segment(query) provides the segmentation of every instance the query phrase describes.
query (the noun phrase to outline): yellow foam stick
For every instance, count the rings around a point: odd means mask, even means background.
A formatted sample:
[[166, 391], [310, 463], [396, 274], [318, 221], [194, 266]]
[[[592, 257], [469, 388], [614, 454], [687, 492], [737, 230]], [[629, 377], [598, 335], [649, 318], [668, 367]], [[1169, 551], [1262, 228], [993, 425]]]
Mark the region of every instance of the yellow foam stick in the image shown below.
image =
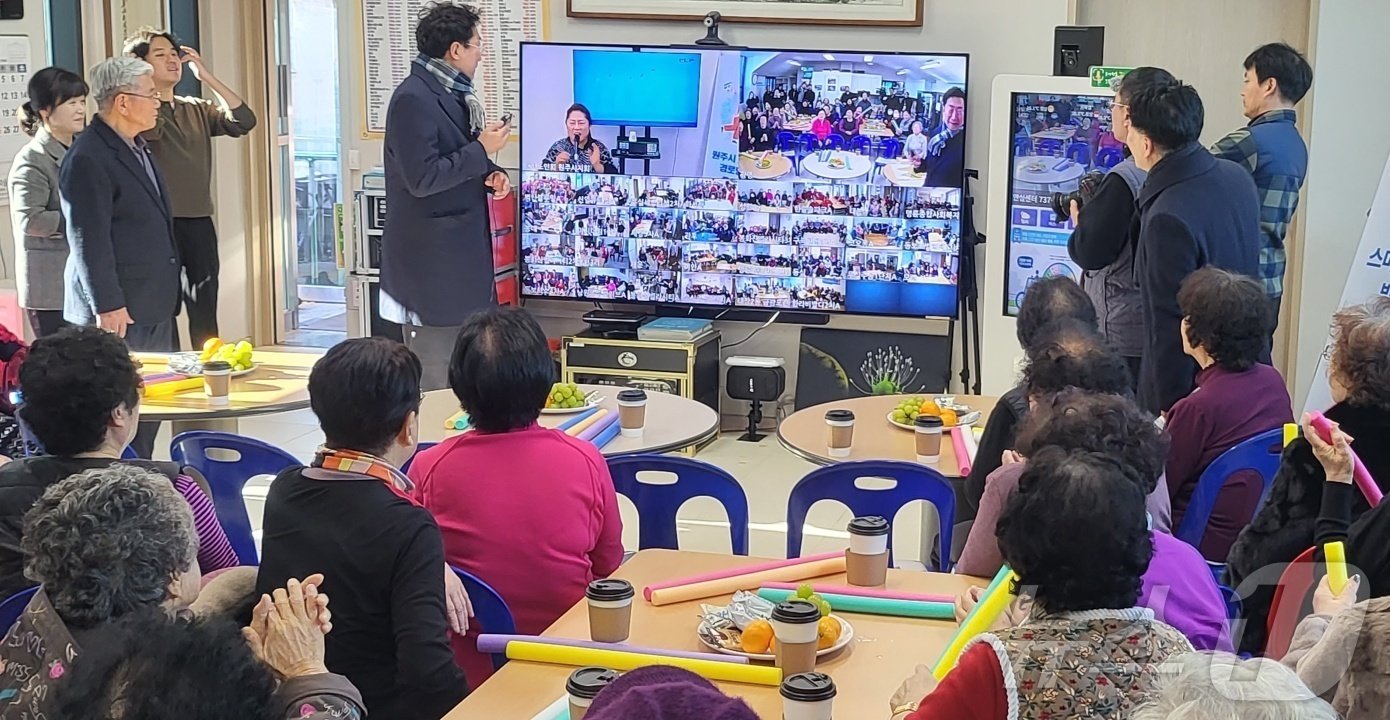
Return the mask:
[[1329, 586], [1334, 595], [1340, 595], [1348, 583], [1349, 579], [1346, 563], [1344, 542], [1340, 541], [1332, 541], [1324, 545], [1324, 554], [1326, 563]]
[[173, 396], [186, 391], [203, 389], [204, 381], [202, 377], [190, 377], [183, 379], [166, 381], [144, 386], [143, 397], [148, 398], [160, 398]]
[[577, 437], [579, 434], [609, 413], [605, 407], [584, 420], [567, 429], [565, 432], [572, 437]]
[[512, 641], [507, 644], [506, 655], [511, 660], [538, 662], [579, 667], [595, 666], [625, 671], [652, 665], [669, 665], [689, 670], [709, 680], [778, 687], [782, 679], [781, 668], [753, 665], [744, 665], [686, 658], [658, 656], [639, 653], [553, 645], [521, 641]]
[[1013, 599], [1013, 587], [1018, 578], [1006, 564], [1000, 570], [982, 595], [978, 603], [964, 619], [952, 640], [936, 663], [933, 673], [937, 680], [943, 679], [956, 665], [967, 643], [975, 637], [988, 631], [1007, 608]]
[[1294, 423], [1288, 423], [1283, 426], [1283, 445], [1287, 446], [1294, 440], [1298, 438], [1300, 430], [1298, 425]]

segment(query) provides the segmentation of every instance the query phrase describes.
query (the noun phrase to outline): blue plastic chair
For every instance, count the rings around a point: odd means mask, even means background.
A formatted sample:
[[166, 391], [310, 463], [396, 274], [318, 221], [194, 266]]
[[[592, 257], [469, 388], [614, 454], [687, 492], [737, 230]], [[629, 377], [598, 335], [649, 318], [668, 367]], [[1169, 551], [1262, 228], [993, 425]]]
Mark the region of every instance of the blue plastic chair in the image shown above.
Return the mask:
[[131, 460], [139, 459], [138, 453], [129, 445], [124, 448], [122, 455], [122, 459]]
[[784, 130], [778, 133], [776, 139], [776, 145], [779, 151], [784, 152], [791, 152], [794, 148], [797, 138], [796, 134], [791, 131]]
[[37, 585], [20, 591], [11, 596], [0, 603], [0, 636], [8, 632], [11, 627], [15, 624], [39, 588]]
[[872, 147], [873, 141], [869, 136], [859, 135], [852, 138], [849, 142], [849, 150], [853, 152], [867, 156], [872, 154]]
[[899, 140], [892, 138], [888, 138], [883, 140], [879, 147], [879, 157], [886, 159], [896, 159], [900, 154], [902, 150], [902, 144]]
[[[171, 459], [181, 465], [192, 467], [207, 480], [219, 521], [243, 566], [258, 564], [258, 554], [243, 496], [243, 488], [250, 478], [261, 475], [277, 475], [287, 468], [301, 465], [300, 461], [283, 450], [258, 440], [234, 434], [214, 431], [189, 431], [174, 437], [170, 451]], [[239, 457], [235, 460], [225, 460], [209, 456], [208, 451], [231, 452]]]
[[1016, 137], [1014, 140], [1014, 155], [1017, 157], [1025, 157], [1031, 153], [1033, 148], [1033, 144], [1030, 138], [1026, 137]]
[[1261, 475], [1263, 486], [1260, 505], [1268, 494], [1279, 465], [1283, 447], [1283, 428], [1276, 428], [1246, 440], [1227, 451], [1211, 463], [1199, 478], [1183, 517], [1172, 535], [1195, 547], [1199, 547], [1205, 534], [1217, 497], [1229, 478], [1241, 471], [1254, 470]]
[[826, 147], [833, 150], [844, 150], [844, 137], [837, 134], [832, 134], [827, 138]]
[[1084, 142], [1074, 142], [1067, 148], [1066, 157], [1084, 166], [1089, 166], [1091, 161], [1089, 145]]
[[[476, 620], [481, 626], [482, 631], [489, 634], [516, 634], [516, 627], [513, 614], [503, 598], [490, 586], [479, 578], [460, 568], [451, 566], [452, 570], [462, 582], [472, 604]], [[492, 654], [493, 667], [499, 671], [507, 662], [506, 654]]]
[[[677, 514], [684, 502], [697, 497], [710, 497], [720, 502], [729, 518], [732, 553], [736, 555], [748, 555], [749, 508], [745, 493], [734, 477], [722, 469], [708, 463], [683, 457], [659, 455], [636, 455], [607, 459], [616, 491], [633, 502], [639, 513], [639, 549], [678, 549]], [[676, 476], [676, 483], [656, 484], [641, 481], [637, 475], [642, 472], [670, 473]]]
[[1052, 138], [1042, 138], [1036, 144], [1037, 154], [1041, 156], [1062, 156], [1062, 141]]
[[[787, 514], [787, 558], [800, 558], [805, 521], [812, 505], [820, 500], [836, 500], [849, 507], [854, 516], [882, 516], [891, 522], [901, 508], [916, 500], [926, 501], [936, 508], [940, 522], [939, 554], [940, 564], [936, 569], [948, 570], [955, 515], [955, 494], [949, 481], [937, 471], [923, 465], [899, 461], [850, 461], [818, 468], [800, 480], [791, 492]], [[883, 489], [859, 488], [856, 483], [861, 478], [889, 478], [897, 483], [892, 487]]]
[[805, 157], [817, 151], [817, 139], [813, 134], [808, 132], [801, 135], [796, 149], [795, 158], [795, 162], [798, 172], [800, 163]]
[[437, 445], [437, 442], [424, 441], [418, 443], [415, 453], [402, 465], [400, 469], [402, 473], [407, 473], [412, 465], [416, 457], [421, 453]]
[[1111, 147], [1105, 147], [1097, 151], [1097, 164], [1107, 169], [1111, 169], [1123, 161], [1123, 153], [1118, 149]]

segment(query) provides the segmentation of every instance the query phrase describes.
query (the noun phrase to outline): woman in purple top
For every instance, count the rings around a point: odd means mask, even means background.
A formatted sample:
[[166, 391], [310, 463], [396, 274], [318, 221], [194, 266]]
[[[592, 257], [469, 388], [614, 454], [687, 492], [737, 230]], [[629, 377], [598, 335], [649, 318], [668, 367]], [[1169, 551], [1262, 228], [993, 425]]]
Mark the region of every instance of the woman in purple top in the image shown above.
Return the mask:
[[[1116, 394], [1089, 393], [1078, 389], [1068, 389], [1036, 403], [1019, 437], [1018, 452], [1032, 456], [1046, 447], [1093, 452], [1117, 460], [1150, 497], [1149, 510], [1152, 517], [1155, 495], [1167, 499], [1160, 481], [1166, 444], [1160, 430], [1132, 400]], [[1204, 560], [1195, 549], [1157, 529], [1151, 532], [1154, 550], [1143, 584], [1139, 605], [1153, 610], [1156, 618], [1180, 630], [1198, 650], [1231, 650], [1224, 601]], [[1026, 461], [1007, 464], [990, 476], [980, 510], [956, 569], [958, 573], [987, 577], [995, 574], [1004, 562], [995, 536], [997, 521], [1010, 497], [1016, 493]]]
[[[1283, 378], [1276, 369], [1260, 362], [1273, 324], [1263, 287], [1254, 279], [1210, 267], [1196, 271], [1183, 282], [1177, 299], [1183, 318], [1181, 328], [1184, 351], [1198, 363], [1197, 388], [1169, 410], [1166, 426], [1171, 442], [1166, 471], [1175, 528], [1180, 523], [1201, 475], [1215, 458], [1243, 441], [1293, 421], [1290, 398]], [[1264, 483], [1255, 471], [1241, 471], [1227, 479], [1218, 496], [1199, 549], [1209, 561], [1224, 562], [1235, 539], [1253, 516], [1260, 502]]]

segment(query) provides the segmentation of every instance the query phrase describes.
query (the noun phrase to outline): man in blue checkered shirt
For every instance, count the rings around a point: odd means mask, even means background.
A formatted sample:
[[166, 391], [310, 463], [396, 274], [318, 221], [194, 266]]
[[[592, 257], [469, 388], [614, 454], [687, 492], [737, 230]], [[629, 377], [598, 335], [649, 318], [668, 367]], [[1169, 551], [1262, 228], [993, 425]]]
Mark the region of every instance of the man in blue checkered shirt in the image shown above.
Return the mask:
[[1294, 107], [1309, 90], [1312, 80], [1312, 69], [1302, 54], [1284, 43], [1273, 43], [1258, 48], [1246, 58], [1242, 95], [1244, 114], [1250, 120], [1248, 125], [1229, 134], [1212, 148], [1213, 154], [1240, 164], [1252, 173], [1260, 195], [1260, 277], [1270, 298], [1276, 326], [1278, 321], [1286, 260], [1285, 237], [1298, 204], [1300, 190], [1306, 176], [1308, 160], [1307, 147], [1297, 129]]

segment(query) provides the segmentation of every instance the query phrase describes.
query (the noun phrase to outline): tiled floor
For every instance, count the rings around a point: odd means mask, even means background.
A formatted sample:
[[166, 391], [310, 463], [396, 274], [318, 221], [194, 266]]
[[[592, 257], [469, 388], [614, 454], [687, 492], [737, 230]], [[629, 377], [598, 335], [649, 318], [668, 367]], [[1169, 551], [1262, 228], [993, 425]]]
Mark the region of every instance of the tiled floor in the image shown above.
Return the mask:
[[[718, 465], [732, 474], [744, 488], [750, 504], [750, 555], [783, 558], [786, 552], [786, 507], [791, 488], [814, 466], [794, 456], [782, 448], [774, 436], [755, 444], [736, 441], [738, 433], [727, 433], [698, 455], [698, 459]], [[307, 463], [323, 439], [311, 410], [246, 419], [239, 424], [241, 433], [275, 444]], [[721, 506], [711, 499], [695, 499], [683, 506], [678, 521], [681, 549], [729, 553], [728, 520]], [[846, 546], [847, 536], [844, 529], [850, 518], [848, 508], [833, 502], [820, 502], [812, 508], [804, 535], [803, 554], [840, 550]], [[907, 508], [894, 521], [894, 544], [898, 565], [912, 565], [919, 559], [920, 511]], [[246, 499], [254, 528], [260, 527], [264, 495], [271, 478], [263, 477], [248, 483]], [[620, 496], [625, 529], [624, 540], [628, 549], [636, 549], [638, 517], [631, 503]], [[168, 448], [168, 428], [166, 424], [156, 448]]]

